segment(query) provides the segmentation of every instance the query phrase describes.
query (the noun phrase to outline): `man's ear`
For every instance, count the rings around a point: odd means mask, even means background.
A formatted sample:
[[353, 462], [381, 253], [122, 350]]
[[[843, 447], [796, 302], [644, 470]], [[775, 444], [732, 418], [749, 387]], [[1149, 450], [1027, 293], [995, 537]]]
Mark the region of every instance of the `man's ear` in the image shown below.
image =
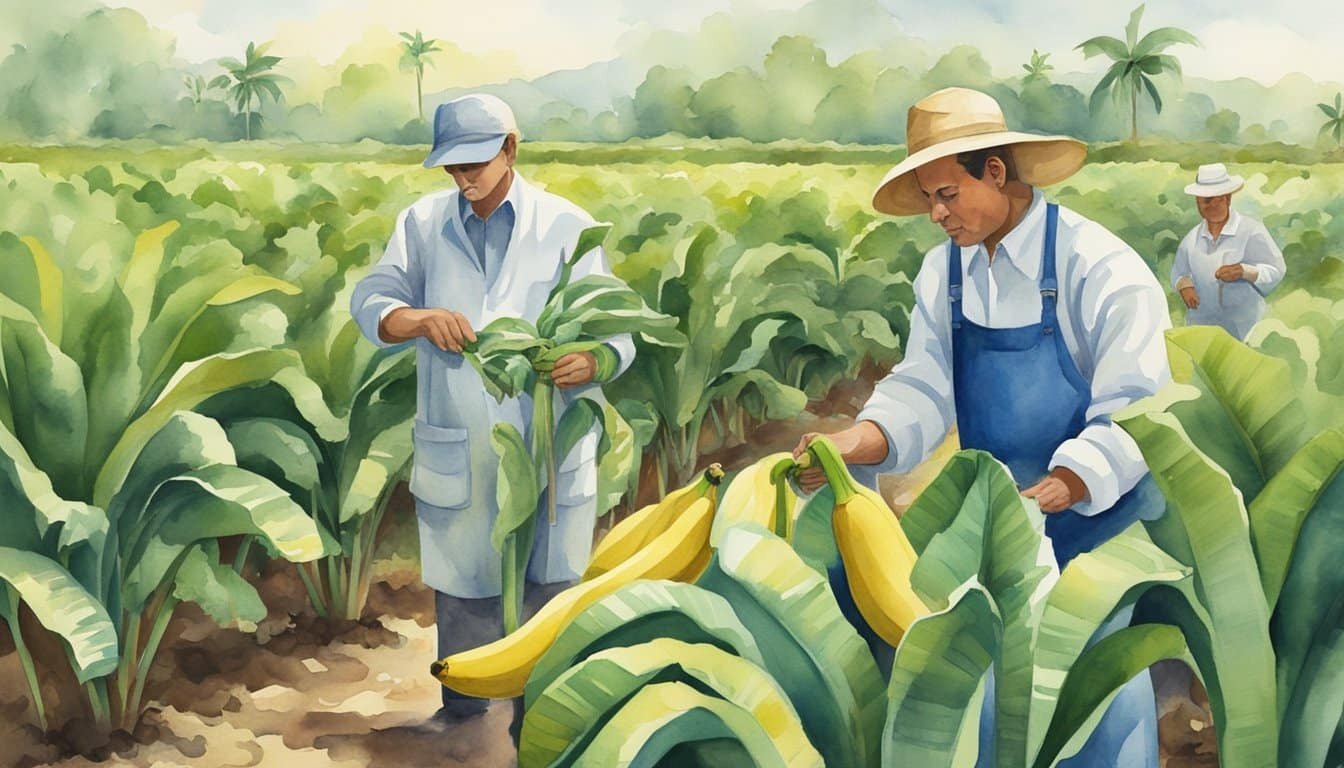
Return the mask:
[[509, 167], [512, 167], [516, 159], [517, 149], [517, 138], [516, 134], [509, 134], [506, 138], [503, 147]]
[[1001, 158], [992, 155], [986, 162], [986, 171], [996, 187], [1001, 189], [1005, 186], [1007, 179], [1007, 169]]

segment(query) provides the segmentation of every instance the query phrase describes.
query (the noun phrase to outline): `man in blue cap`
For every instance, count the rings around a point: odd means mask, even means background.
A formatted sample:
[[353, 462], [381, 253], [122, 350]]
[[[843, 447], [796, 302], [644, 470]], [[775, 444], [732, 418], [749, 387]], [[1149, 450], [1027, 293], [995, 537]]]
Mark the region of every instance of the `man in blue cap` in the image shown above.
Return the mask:
[[[364, 334], [381, 347], [414, 342], [417, 351], [418, 407], [414, 428], [414, 462], [409, 488], [416, 499], [423, 581], [435, 590], [440, 658], [494, 640], [500, 635], [500, 556], [489, 543], [496, 514], [497, 459], [488, 441], [494, 424], [507, 421], [528, 435], [531, 409], [514, 397], [497, 403], [461, 352], [475, 337], [475, 330], [502, 316], [536, 320], [582, 230], [595, 224], [593, 218], [569, 201], [528, 184], [514, 169], [520, 133], [510, 107], [495, 96], [473, 93], [437, 107], [433, 147], [423, 165], [443, 168], [457, 186], [422, 198], [400, 214], [383, 258], [355, 287], [350, 309]], [[557, 525], [539, 524], [528, 574], [527, 611], [577, 580], [589, 559], [596, 508], [596, 432], [585, 437], [560, 463], [555, 485]], [[603, 402], [598, 383], [612, 379], [629, 367], [635, 350], [629, 334], [611, 338], [594, 353], [570, 354], [556, 362], [552, 375], [558, 390], [557, 416], [580, 395]], [[485, 712], [488, 701], [463, 696], [444, 688], [439, 720], [456, 721]], [[573, 270], [573, 280], [591, 274], [611, 274], [600, 247], [583, 258]]]

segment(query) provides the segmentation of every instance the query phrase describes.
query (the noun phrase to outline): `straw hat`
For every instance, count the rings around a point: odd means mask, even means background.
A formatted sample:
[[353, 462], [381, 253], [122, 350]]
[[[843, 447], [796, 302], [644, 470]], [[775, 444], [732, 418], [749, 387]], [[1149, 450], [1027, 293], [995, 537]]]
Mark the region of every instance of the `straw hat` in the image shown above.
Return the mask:
[[1086, 155], [1086, 143], [1066, 136], [1050, 136], [1008, 131], [1000, 106], [991, 96], [975, 90], [954, 87], [938, 91], [919, 101], [909, 110], [907, 124], [908, 157], [888, 172], [874, 194], [873, 205], [877, 211], [894, 215], [914, 215], [926, 213], [931, 209], [915, 178], [915, 169], [936, 160], [966, 152], [1012, 144], [1012, 159], [1019, 179], [1032, 186], [1046, 186], [1066, 179], [1083, 166]]
[[1200, 165], [1197, 171], [1195, 182], [1186, 186], [1184, 191], [1188, 194], [1198, 197], [1216, 197], [1233, 193], [1241, 189], [1245, 181], [1240, 175], [1230, 175], [1225, 165], [1221, 163]]

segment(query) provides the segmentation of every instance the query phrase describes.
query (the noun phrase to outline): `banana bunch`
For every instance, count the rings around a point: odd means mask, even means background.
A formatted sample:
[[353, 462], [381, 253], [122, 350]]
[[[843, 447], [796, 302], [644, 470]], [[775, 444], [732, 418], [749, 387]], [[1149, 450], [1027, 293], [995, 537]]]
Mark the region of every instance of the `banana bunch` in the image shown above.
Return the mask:
[[[516, 631], [495, 642], [449, 656], [431, 665], [431, 673], [444, 685], [463, 694], [486, 698], [507, 698], [521, 695], [534, 666], [572, 619], [593, 604], [631, 582], [642, 579], [676, 580], [700, 575], [709, 561], [709, 537], [715, 514], [715, 504], [709, 489], [703, 489], [700, 497], [680, 498], [664, 524], [662, 515], [651, 515], [649, 525], [660, 524], [664, 528], [610, 568], [560, 593]], [[712, 476], [722, 477], [722, 470], [715, 465], [701, 480], [708, 486], [713, 486]], [[701, 486], [698, 482], [689, 488], [688, 496]]]
[[834, 444], [825, 438], [819, 437], [810, 443], [801, 466], [813, 462], [821, 467], [835, 496], [832, 522], [834, 534], [855, 603], [866, 622], [887, 643], [896, 648], [910, 624], [930, 611], [911, 588], [910, 578], [917, 556], [894, 514], [879, 495], [854, 480]]
[[733, 479], [721, 502], [710, 538], [711, 546], [717, 547], [726, 529], [735, 523], [749, 521], [765, 527], [786, 540], [791, 540], [793, 517], [797, 497], [785, 476], [797, 466], [790, 453], [782, 452], [769, 455], [746, 467]]
[[696, 501], [707, 498], [714, 507], [718, 488], [724, 476], [723, 468], [716, 463], [709, 466], [696, 481], [672, 492], [659, 502], [645, 507], [628, 516], [615, 526], [595, 547], [589, 563], [582, 576], [582, 581], [589, 581], [617, 567], [658, 537]]

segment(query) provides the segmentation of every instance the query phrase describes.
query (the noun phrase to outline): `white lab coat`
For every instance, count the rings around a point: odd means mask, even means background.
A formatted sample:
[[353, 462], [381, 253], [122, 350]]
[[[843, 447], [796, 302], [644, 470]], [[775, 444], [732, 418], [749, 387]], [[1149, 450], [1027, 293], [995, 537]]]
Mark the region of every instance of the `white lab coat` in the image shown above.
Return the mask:
[[[461, 312], [478, 331], [496, 318], [510, 316], [535, 321], [559, 276], [562, 253], [570, 255], [582, 230], [596, 223], [587, 213], [565, 199], [532, 186], [516, 174], [510, 194], [515, 210], [515, 227], [502, 261], [481, 266], [473, 255], [460, 216], [457, 189], [426, 195], [400, 214], [384, 256], [355, 287], [350, 309], [365, 336], [380, 346], [389, 346], [378, 337], [380, 319], [397, 307], [446, 308]], [[490, 532], [497, 514], [496, 483], [499, 462], [489, 442], [493, 424], [509, 421], [526, 436], [530, 435], [531, 404], [528, 396], [499, 403], [488, 393], [474, 368], [459, 354], [441, 351], [425, 338], [416, 339], [418, 393], [410, 490], [417, 500], [423, 582], [435, 589], [460, 598], [489, 598], [500, 594], [500, 557], [490, 544]], [[556, 488], [558, 525], [551, 527], [544, 516], [538, 521], [536, 543], [528, 576], [533, 582], [546, 583], [576, 579], [588, 561], [595, 515], [597, 434], [595, 430], [559, 461]], [[596, 248], [575, 267], [573, 279], [590, 274], [610, 274], [603, 252]], [[557, 392], [556, 415], [580, 396], [605, 402], [597, 385]], [[629, 367], [634, 353], [633, 340], [627, 334], [607, 340], [619, 357], [618, 373]]]

